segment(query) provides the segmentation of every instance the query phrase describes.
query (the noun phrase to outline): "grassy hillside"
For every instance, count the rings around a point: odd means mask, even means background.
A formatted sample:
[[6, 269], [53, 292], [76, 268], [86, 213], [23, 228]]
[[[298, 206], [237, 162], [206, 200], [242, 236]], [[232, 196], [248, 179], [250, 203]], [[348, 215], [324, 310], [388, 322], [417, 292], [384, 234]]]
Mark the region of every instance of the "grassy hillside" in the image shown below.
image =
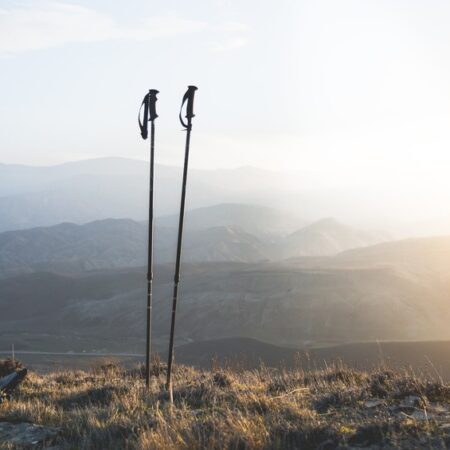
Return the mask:
[[[446, 448], [450, 443], [450, 386], [384, 368], [367, 373], [337, 366], [307, 374], [298, 369], [279, 371], [262, 367], [252, 371], [239, 371], [223, 368], [203, 372], [186, 366], [176, 366], [173, 407], [169, 402], [164, 386], [164, 369], [156, 367], [150, 390], [146, 392], [139, 368], [126, 370], [114, 365], [107, 365], [88, 372], [83, 371], [58, 373], [41, 376], [32, 373], [20, 389], [15, 399], [0, 405], [0, 430], [8, 428], [10, 437], [24, 421], [50, 428], [53, 437], [33, 447], [67, 449], [264, 449], [405, 448]], [[4, 439], [0, 447], [7, 449], [20, 448]]]
[[178, 362], [204, 368], [211, 368], [211, 360], [223, 365], [233, 365], [236, 361], [242, 368], [253, 369], [262, 364], [271, 367], [293, 368], [301, 364], [302, 368], [307, 371], [325, 368], [337, 360], [342, 361], [346, 366], [357, 369], [370, 370], [383, 364], [387, 364], [391, 367], [400, 370], [406, 367], [411, 368], [417, 373], [422, 373], [429, 377], [450, 381], [450, 341], [400, 342], [371, 342], [351, 343], [339, 345], [329, 345], [306, 349], [300, 349], [281, 347], [251, 339], [239, 338], [223, 339], [197, 342], [177, 347], [176, 352]]
[[[247, 338], [228, 338], [203, 341], [177, 346], [175, 350], [177, 363], [192, 366], [201, 369], [209, 369], [215, 364], [237, 367], [250, 370], [257, 368], [262, 364], [268, 367], [290, 369], [301, 366], [304, 371], [314, 371], [332, 365], [337, 359], [352, 369], [362, 370], [371, 370], [385, 364], [396, 370], [403, 370], [405, 367], [433, 379], [450, 382], [450, 341], [400, 342], [369, 342], [338, 345], [324, 345], [307, 349], [299, 349], [282, 347]], [[89, 369], [106, 361], [114, 361], [130, 367], [143, 361], [145, 344], [142, 338], [138, 342], [126, 341], [125, 345], [132, 347], [134, 343], [137, 353], [103, 354], [98, 350], [94, 352], [80, 352], [68, 353], [63, 347], [71, 344], [59, 338], [61, 342], [60, 353], [56, 347], [54, 352], [39, 352], [23, 350], [22, 344], [16, 354], [31, 370], [41, 373], [47, 373], [57, 370]], [[6, 351], [6, 340], [3, 336], [0, 340], [0, 358], [11, 356], [11, 350]], [[167, 347], [158, 355], [163, 361], [167, 361]], [[90, 342], [100, 349], [103, 342]], [[41, 345], [50, 345], [49, 341], [40, 340]]]

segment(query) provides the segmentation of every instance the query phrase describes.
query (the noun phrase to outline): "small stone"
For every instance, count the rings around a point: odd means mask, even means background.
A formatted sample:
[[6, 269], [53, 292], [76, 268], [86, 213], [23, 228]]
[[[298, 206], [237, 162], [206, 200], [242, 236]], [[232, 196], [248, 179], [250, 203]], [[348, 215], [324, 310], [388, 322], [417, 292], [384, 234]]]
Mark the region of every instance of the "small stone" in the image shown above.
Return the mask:
[[419, 406], [421, 405], [421, 401], [420, 397], [411, 395], [409, 396], [404, 398], [401, 404], [400, 403], [400, 407], [414, 407]]
[[416, 420], [422, 421], [427, 420], [434, 418], [434, 414], [430, 413], [427, 413], [426, 411], [414, 411], [410, 416]]
[[415, 408], [411, 406], [399, 405], [393, 405], [388, 408], [389, 411], [394, 414], [399, 414], [404, 415], [402, 414], [408, 415], [412, 414], [415, 410]]
[[27, 423], [18, 423], [0, 422], [0, 441], [6, 443], [24, 446], [31, 445], [38, 445], [57, 435], [60, 430], [58, 428], [50, 427], [44, 427], [39, 425]]
[[364, 407], [371, 409], [371, 408], [375, 408], [379, 406], [383, 405], [383, 403], [381, 400], [375, 399], [369, 399], [371, 400], [367, 400], [364, 404]]

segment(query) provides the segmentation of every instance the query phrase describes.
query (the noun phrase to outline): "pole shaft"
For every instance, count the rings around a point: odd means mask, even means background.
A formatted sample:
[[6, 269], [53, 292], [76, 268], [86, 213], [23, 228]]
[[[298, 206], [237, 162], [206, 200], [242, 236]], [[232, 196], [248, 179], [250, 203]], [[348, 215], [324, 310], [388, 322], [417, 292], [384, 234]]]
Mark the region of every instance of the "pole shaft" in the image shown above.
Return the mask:
[[147, 278], [147, 303], [146, 344], [146, 386], [148, 389], [150, 381], [151, 359], [151, 337], [152, 315], [152, 298], [153, 276], [153, 227], [154, 223], [153, 214], [153, 198], [154, 176], [154, 144], [155, 130], [154, 123], [152, 120], [151, 123], [150, 152], [150, 170], [149, 193], [149, 210], [148, 233], [148, 255]]
[[186, 137], [185, 152], [182, 186], [180, 211], [178, 231], [177, 248], [175, 269], [172, 310], [169, 348], [168, 363], [166, 387], [172, 395], [172, 382], [171, 378], [172, 374], [172, 369], [174, 357], [174, 341], [177, 303], [178, 297], [178, 291], [180, 280], [180, 268], [181, 264], [182, 242], [184, 222], [185, 201], [187, 180], [188, 166], [191, 127], [191, 118], [188, 118], [188, 124]]

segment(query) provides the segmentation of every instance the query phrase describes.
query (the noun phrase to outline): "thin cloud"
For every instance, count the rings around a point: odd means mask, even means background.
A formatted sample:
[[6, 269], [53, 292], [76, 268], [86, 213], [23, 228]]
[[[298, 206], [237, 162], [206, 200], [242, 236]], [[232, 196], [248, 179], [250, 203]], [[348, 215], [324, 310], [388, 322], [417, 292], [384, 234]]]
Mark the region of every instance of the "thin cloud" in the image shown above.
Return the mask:
[[248, 25], [240, 22], [226, 22], [222, 24], [217, 28], [221, 31], [235, 33], [242, 33], [250, 31]]
[[207, 23], [200, 21], [191, 20], [172, 15], [168, 15], [152, 17], [142, 20], [133, 27], [121, 25], [109, 16], [89, 8], [73, 4], [53, 2], [40, 2], [29, 8], [0, 9], [0, 54], [8, 54], [54, 47], [59, 47], [69, 43], [75, 43], [98, 42], [112, 40], [149, 40], [159, 38], [165, 38], [183, 34], [199, 32], [207, 29]]
[[205, 22], [186, 19], [173, 15], [166, 15], [164, 16], [151, 17], [143, 20], [133, 28], [124, 28], [120, 34], [123, 39], [146, 40], [157, 38], [166, 38], [184, 34], [200, 32], [207, 30], [208, 26]]
[[246, 24], [238, 22], [224, 22], [226, 23], [219, 24], [215, 27], [215, 31], [219, 33], [221, 36], [220, 40], [209, 43], [211, 50], [215, 52], [225, 52], [235, 50], [245, 46], [248, 44], [249, 40], [248, 36], [250, 31], [248, 26]]
[[247, 37], [241, 36], [236, 36], [238, 37], [233, 37], [229, 38], [223, 42], [219, 43], [213, 43], [212, 46], [212, 50], [216, 52], [224, 52], [233, 50], [238, 49], [247, 45], [249, 41]]

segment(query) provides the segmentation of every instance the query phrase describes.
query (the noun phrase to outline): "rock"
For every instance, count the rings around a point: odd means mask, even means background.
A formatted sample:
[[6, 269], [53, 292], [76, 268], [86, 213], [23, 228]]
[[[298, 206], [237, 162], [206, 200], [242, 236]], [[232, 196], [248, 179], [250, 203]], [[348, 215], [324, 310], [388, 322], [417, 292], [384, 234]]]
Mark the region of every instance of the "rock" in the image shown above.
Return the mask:
[[411, 395], [406, 397], [405, 397], [402, 402], [399, 406], [403, 408], [414, 407], [420, 407], [422, 402], [420, 397]]
[[434, 418], [434, 414], [430, 413], [428, 413], [425, 411], [414, 411], [411, 415], [411, 417], [415, 419], [420, 421], [429, 420]]
[[16, 445], [27, 446], [40, 444], [54, 437], [59, 433], [60, 429], [52, 427], [45, 427], [27, 422], [18, 423], [0, 422], [0, 442]]
[[369, 399], [371, 400], [367, 400], [364, 404], [364, 407], [367, 408], [372, 409], [370, 408], [375, 408], [379, 406], [383, 405], [383, 403], [381, 400], [377, 399]]
[[389, 411], [394, 414], [404, 414], [409, 415], [413, 413], [416, 409], [416, 408], [411, 406], [397, 405], [393, 405], [388, 408]]

